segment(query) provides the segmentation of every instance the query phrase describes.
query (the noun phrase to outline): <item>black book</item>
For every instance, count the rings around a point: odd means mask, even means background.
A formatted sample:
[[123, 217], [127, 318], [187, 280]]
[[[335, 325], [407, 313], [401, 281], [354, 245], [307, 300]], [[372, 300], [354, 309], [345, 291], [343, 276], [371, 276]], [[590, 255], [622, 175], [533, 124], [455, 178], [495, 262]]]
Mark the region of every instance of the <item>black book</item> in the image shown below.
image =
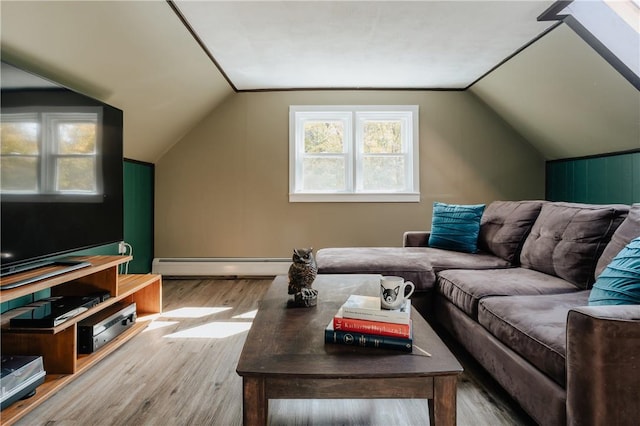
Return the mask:
[[334, 329], [332, 320], [325, 329], [325, 343], [365, 347], [389, 349], [407, 352], [412, 352], [413, 346], [413, 341], [412, 337], [408, 338], [395, 337], [376, 335], [365, 333], [337, 330]]

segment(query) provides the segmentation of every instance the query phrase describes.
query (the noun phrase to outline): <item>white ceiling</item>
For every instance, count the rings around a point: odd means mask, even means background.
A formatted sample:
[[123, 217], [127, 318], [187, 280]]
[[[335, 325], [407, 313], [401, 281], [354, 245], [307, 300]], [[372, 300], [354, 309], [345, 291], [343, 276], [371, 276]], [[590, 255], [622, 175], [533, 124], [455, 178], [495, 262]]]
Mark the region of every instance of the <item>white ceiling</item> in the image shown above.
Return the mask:
[[537, 22], [536, 18], [555, 1], [487, 1], [483, 0], [463, 1], [211, 1], [174, 0], [174, 4], [236, 90], [321, 88], [432, 88], [461, 89], [467, 87], [550, 28], [555, 22]]

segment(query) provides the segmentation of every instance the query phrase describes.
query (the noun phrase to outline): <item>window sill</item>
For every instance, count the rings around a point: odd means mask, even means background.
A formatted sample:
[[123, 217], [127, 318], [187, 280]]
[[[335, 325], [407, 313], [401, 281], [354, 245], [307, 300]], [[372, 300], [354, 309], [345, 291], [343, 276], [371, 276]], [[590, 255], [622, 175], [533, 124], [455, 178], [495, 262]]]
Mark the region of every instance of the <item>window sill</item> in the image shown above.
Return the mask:
[[405, 203], [420, 202], [420, 193], [289, 193], [289, 202], [365, 202], [369, 203], [378, 202], [400, 202]]

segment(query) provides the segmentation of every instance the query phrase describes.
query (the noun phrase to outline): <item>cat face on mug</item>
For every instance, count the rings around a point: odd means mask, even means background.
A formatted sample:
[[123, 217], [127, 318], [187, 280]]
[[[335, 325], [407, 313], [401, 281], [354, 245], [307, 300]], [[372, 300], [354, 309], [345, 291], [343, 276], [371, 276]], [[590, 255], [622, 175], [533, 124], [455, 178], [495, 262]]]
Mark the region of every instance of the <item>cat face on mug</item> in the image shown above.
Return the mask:
[[385, 302], [389, 304], [394, 304], [392, 303], [396, 301], [400, 288], [400, 286], [395, 287], [395, 289], [387, 289], [383, 286], [381, 285], [382, 292], [382, 296]]

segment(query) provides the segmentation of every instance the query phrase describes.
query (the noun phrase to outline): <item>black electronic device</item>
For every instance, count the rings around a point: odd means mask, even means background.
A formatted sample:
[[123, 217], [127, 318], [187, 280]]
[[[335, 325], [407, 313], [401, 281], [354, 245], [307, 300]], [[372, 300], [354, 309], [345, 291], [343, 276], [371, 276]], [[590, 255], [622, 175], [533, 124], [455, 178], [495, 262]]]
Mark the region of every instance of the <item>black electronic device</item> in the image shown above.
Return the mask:
[[81, 282], [74, 282], [72, 286], [67, 286], [63, 288], [58, 288], [56, 291], [57, 295], [68, 296], [86, 296], [97, 297], [101, 303], [112, 297], [109, 291], [100, 288], [92, 284], [85, 283]]
[[2, 161], [2, 180], [0, 184], [0, 214], [1, 219], [0, 246], [0, 277], [50, 265], [57, 262], [58, 268], [44, 268], [42, 276], [31, 274], [29, 280], [0, 285], [3, 290], [88, 265], [68, 262], [59, 258], [74, 251], [117, 242], [123, 239], [123, 112], [118, 109], [91, 97], [76, 92], [15, 65], [2, 61], [0, 73], [3, 153], [10, 153]]
[[15, 402], [33, 395], [40, 384], [44, 383], [46, 374], [43, 367], [43, 361], [41, 356], [24, 356], [20, 355], [8, 356], [1, 356], [0, 398], [0, 408], [4, 409]]
[[137, 317], [135, 303], [128, 304], [122, 303], [117, 303], [104, 309], [92, 316], [83, 320], [78, 323], [78, 342], [77, 349], [79, 354], [89, 354], [94, 352], [103, 346], [108, 343], [135, 324]]
[[57, 296], [38, 300], [25, 306], [24, 308], [34, 308], [26, 312], [10, 319], [10, 325], [13, 328], [46, 328], [55, 327], [100, 303], [100, 298], [95, 296]]
[[92, 293], [88, 296], [97, 297], [99, 300], [99, 302], [103, 302], [110, 298], [111, 296], [111, 294], [107, 291], [98, 291], [93, 293]]

